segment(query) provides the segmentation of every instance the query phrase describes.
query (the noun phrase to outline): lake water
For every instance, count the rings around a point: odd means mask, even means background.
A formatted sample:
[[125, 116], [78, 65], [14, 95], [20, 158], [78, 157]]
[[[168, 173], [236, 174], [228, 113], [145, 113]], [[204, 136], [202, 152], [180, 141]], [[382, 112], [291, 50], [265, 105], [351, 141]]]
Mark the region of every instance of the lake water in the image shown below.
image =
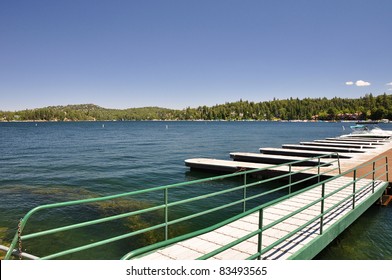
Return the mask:
[[[186, 181], [212, 175], [192, 172], [184, 165], [184, 159], [202, 157], [229, 159], [229, 152], [258, 152], [259, 147], [279, 147], [283, 144], [295, 143], [340, 135], [348, 132], [350, 123], [289, 123], [267, 122], [71, 122], [69, 123], [0, 123], [0, 238], [5, 243], [9, 242], [15, 233], [18, 221], [33, 207], [53, 202], [114, 194]], [[316, 257], [318, 259], [392, 259], [392, 239], [388, 236], [392, 230], [392, 208], [375, 205]], [[122, 253], [97, 251], [81, 258], [120, 258]], [[40, 254], [49, 246], [45, 244], [31, 244], [30, 252]], [[58, 218], [46, 215], [37, 224], [51, 223]], [[100, 209], [84, 209], [79, 215], [92, 215]], [[101, 229], [92, 230], [91, 236], [100, 235]], [[61, 236], [60, 241], [64, 243], [70, 242], [67, 236]], [[50, 240], [54, 244], [59, 240]], [[81, 237], [87, 232], [80, 232]], [[388, 130], [390, 125], [384, 125]], [[72, 220], [72, 214], [68, 218]]]

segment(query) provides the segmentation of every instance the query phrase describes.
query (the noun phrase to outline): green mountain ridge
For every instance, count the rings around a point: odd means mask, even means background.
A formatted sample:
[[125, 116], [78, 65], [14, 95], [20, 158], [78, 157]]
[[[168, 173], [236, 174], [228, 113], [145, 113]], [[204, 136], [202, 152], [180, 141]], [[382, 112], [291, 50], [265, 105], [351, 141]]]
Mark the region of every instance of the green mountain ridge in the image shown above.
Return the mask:
[[316, 120], [358, 120], [371, 119], [375, 120], [386, 119], [392, 119], [392, 96], [385, 93], [375, 97], [371, 94], [367, 94], [363, 97], [355, 99], [343, 98], [336, 97], [331, 99], [323, 98], [313, 98], [297, 99], [291, 98], [282, 100], [276, 99], [271, 101], [257, 102], [252, 102], [240, 100], [235, 102], [227, 102], [224, 104], [218, 104], [214, 106], [200, 106], [196, 108], [188, 108], [181, 110], [170, 109], [158, 107], [147, 107], [123, 109], [112, 109], [104, 108], [94, 104], [81, 104], [62, 106], [52, 106], [34, 109], [28, 109], [14, 112], [6, 111], [0, 111], [0, 121], [94, 121], [117, 120]]

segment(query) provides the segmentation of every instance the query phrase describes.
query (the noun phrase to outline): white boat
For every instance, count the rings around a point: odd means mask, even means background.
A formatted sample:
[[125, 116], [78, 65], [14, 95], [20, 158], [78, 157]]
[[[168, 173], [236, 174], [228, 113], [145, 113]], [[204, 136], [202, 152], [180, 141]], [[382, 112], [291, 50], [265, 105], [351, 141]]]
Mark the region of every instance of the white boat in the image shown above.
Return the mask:
[[[388, 130], [384, 130], [377, 126], [378, 122], [358, 122], [360, 123], [355, 123], [357, 124], [349, 127], [353, 130], [350, 134], [341, 135], [340, 138], [351, 137], [357, 137], [378, 138], [388, 138], [392, 136], [392, 131]], [[368, 125], [373, 125], [371, 126]]]

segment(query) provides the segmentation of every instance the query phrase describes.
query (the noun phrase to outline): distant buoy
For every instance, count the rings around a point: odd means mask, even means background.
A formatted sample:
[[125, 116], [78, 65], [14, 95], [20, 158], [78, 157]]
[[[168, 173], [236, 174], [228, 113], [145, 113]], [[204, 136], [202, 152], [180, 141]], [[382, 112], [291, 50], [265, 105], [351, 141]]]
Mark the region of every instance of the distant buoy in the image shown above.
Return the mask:
[[166, 125], [166, 129], [168, 129], [168, 125]]
[[345, 127], [343, 126], [342, 125], [343, 131], [345, 131]]
[[36, 122], [35, 126], [37, 127], [38, 125]]
[[102, 128], [106, 127], [104, 126], [106, 125], [102, 124]]

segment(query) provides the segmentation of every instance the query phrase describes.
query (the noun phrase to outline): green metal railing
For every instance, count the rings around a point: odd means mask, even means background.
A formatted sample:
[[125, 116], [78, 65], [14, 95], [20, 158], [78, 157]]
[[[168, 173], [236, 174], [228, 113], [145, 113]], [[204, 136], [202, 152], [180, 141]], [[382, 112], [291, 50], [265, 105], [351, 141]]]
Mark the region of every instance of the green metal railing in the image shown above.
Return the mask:
[[[318, 166], [300, 168], [296, 166], [293, 172], [293, 166], [309, 159], [271, 166], [267, 168], [251, 170], [175, 184], [136, 191], [115, 195], [38, 206], [27, 213], [20, 221], [18, 228], [5, 259], [10, 259], [12, 254], [15, 250], [21, 254], [22, 250], [22, 242], [32, 239], [100, 224], [155, 211], [163, 211], [163, 222], [102, 240], [65, 250], [40, 257], [40, 259], [53, 259], [90, 249], [159, 229], [164, 231], [164, 240], [142, 248], [137, 249], [122, 258], [126, 259], [131, 258], [155, 249], [163, 247], [212, 230], [256, 211], [261, 211], [261, 218], [263, 209], [293, 195], [292, 190], [293, 186], [303, 184], [310, 180], [315, 180], [319, 182], [305, 189], [312, 188], [326, 182], [331, 179], [324, 180], [329, 172], [337, 172], [339, 177], [347, 174], [347, 172], [340, 174], [339, 158], [332, 160], [328, 163], [321, 163], [320, 158], [331, 158], [333, 154], [311, 158], [318, 161]], [[123, 198], [133, 197], [139, 195], [153, 194], [154, 193], [163, 193], [163, 202], [159, 205], [97, 219], [26, 234], [24, 234], [27, 223], [31, 217], [43, 211], [58, 208], [64, 208], [77, 205], [82, 205]], [[229, 208], [237, 205], [242, 205], [242, 213], [208, 227], [186, 234], [172, 238], [169, 237], [169, 228], [181, 222], [187, 221]], [[195, 213], [178, 218], [170, 219], [169, 208], [197, 201], [203, 201], [208, 198], [217, 197], [243, 190], [240, 198], [224, 205], [217, 206]], [[184, 188], [234, 178], [241, 178], [241, 185], [185, 199], [174, 201], [170, 200], [172, 192], [180, 188]], [[247, 203], [261, 197], [270, 195], [284, 190], [288, 191], [287, 195], [252, 209], [248, 209]], [[249, 188], [277, 180], [285, 180], [289, 183], [271, 190], [254, 194], [248, 195]], [[287, 173], [272, 178], [248, 180], [248, 178], [268, 169], [283, 169], [287, 167]], [[270, 225], [263, 226], [261, 223], [259, 230], [253, 233], [252, 236], [259, 235], [260, 242], [259, 247], [259, 252], [255, 258], [259, 258], [267, 249], [261, 250], [262, 232], [272, 226]], [[251, 237], [247, 236], [238, 240], [234, 243], [221, 248], [222, 251]], [[309, 173], [306, 178], [293, 181], [293, 175]], [[373, 175], [373, 183], [379, 178], [374, 175], [377, 171], [373, 164], [373, 172], [367, 175]], [[388, 162], [377, 169], [385, 168], [384, 174], [388, 174]], [[319, 219], [328, 213], [328, 209], [321, 213]], [[353, 196], [360, 192], [363, 188], [353, 191]], [[211, 257], [218, 252], [209, 253], [205, 258]], [[353, 178], [356, 183], [361, 178]], [[295, 194], [303, 191], [295, 191]], [[327, 169], [331, 163], [331, 168]]]
[[[388, 180], [388, 161], [387, 157], [382, 157], [372, 162], [317, 183], [294, 193], [289, 194], [269, 202], [263, 204], [231, 218], [225, 221], [212, 226], [187, 235], [182, 236], [135, 250], [125, 255], [122, 259], [131, 259], [157, 249], [209, 232], [252, 214], [259, 212], [259, 225], [258, 230], [252, 232], [230, 243], [204, 255], [197, 258], [200, 260], [205, 260], [217, 255], [253, 237], [258, 236], [257, 252], [246, 259], [261, 259], [261, 256], [282, 243], [299, 232], [316, 223], [320, 223], [319, 235], [323, 235], [324, 218], [338, 207], [346, 207], [347, 202], [352, 200], [353, 210], [355, 207], [355, 203], [357, 196], [363, 193], [371, 186], [371, 192], [374, 193], [375, 189], [375, 183], [381, 178]], [[272, 206], [292, 197], [321, 185], [322, 187], [321, 197], [283, 217], [267, 225], [263, 225], [263, 211], [267, 208]], [[320, 213], [296, 229], [269, 245], [262, 249], [262, 237], [263, 232], [317, 204], [321, 202], [321, 208]], [[358, 189], [354, 188], [352, 193], [348, 195], [332, 206], [325, 210], [324, 207], [324, 201], [335, 194], [355, 184], [361, 180], [370, 176], [373, 177], [364, 185]], [[354, 173], [352, 180], [341, 187], [332, 192], [325, 194], [325, 184], [348, 174]], [[356, 176], [357, 170], [371, 164], [373, 169], [359, 177]], [[379, 161], [385, 161], [385, 163], [376, 168], [375, 163]], [[385, 168], [385, 172], [376, 177], [375, 174]], [[385, 187], [388, 183], [384, 182]]]

